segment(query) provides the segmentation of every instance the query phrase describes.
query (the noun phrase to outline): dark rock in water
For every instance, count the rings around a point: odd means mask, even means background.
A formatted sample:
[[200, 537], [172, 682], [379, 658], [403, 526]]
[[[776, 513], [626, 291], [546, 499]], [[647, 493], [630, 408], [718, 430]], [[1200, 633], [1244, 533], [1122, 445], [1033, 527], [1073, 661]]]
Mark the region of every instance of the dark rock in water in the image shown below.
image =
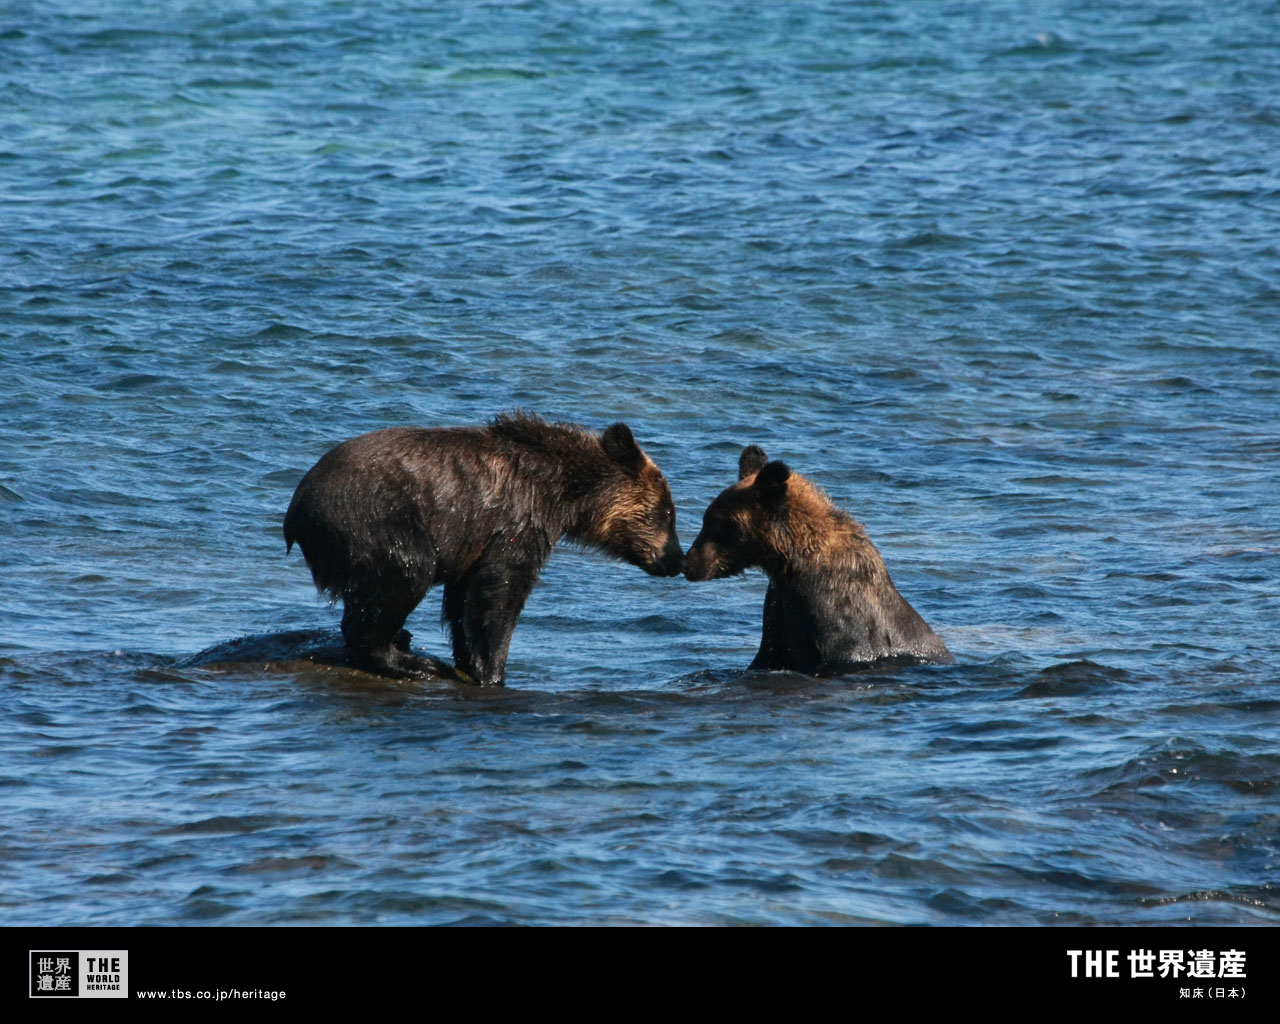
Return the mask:
[[[316, 667], [330, 668], [377, 678], [355, 664], [341, 634], [335, 630], [301, 630], [248, 636], [212, 646], [180, 663], [178, 667], [223, 670], [250, 668], [256, 671], [277, 671], [283, 673], [313, 672]], [[466, 681], [449, 663], [417, 651], [417, 656], [430, 668], [420, 678]], [[402, 629], [395, 646], [408, 651], [411, 635]]]

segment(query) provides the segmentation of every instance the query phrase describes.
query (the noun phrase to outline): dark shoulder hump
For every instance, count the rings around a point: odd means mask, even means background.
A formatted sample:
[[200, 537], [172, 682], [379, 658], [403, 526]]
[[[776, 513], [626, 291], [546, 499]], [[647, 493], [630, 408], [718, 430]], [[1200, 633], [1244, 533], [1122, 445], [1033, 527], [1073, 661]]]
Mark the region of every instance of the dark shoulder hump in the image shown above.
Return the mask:
[[517, 409], [509, 413], [503, 413], [496, 416], [490, 428], [493, 436], [518, 445], [537, 448], [551, 448], [564, 441], [569, 436], [582, 437], [590, 434], [585, 428], [577, 424], [547, 421], [536, 414]]

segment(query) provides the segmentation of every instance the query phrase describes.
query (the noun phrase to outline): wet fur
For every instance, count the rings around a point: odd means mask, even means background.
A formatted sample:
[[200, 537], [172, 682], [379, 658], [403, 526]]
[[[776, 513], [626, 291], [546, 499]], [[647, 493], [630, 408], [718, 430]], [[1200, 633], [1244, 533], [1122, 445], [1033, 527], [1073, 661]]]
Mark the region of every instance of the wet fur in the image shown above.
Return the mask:
[[760, 447], [748, 446], [739, 457], [739, 480], [715, 499], [705, 513], [702, 531], [685, 557], [685, 574], [691, 581], [719, 578], [761, 566], [771, 580], [765, 600], [761, 646], [750, 668], [828, 675], [888, 659], [912, 663], [951, 663], [955, 661], [939, 637], [897, 591], [878, 552], [859, 523], [833, 505], [821, 490], [781, 462], [769, 462]]
[[679, 573], [680, 553], [669, 489], [660, 471], [641, 450], [625, 424], [614, 424], [601, 434], [519, 413], [498, 417], [489, 427], [452, 429], [392, 428], [350, 439], [321, 458], [299, 483], [283, 523], [287, 546], [299, 543], [318, 589], [344, 601], [342, 632], [353, 656], [367, 668], [393, 676], [433, 674], [432, 661], [411, 653], [401, 627], [432, 586], [443, 583], [442, 617], [450, 632], [456, 669], [479, 684], [502, 685], [512, 631], [534, 583], [558, 539], [566, 537], [642, 567], [655, 576]]

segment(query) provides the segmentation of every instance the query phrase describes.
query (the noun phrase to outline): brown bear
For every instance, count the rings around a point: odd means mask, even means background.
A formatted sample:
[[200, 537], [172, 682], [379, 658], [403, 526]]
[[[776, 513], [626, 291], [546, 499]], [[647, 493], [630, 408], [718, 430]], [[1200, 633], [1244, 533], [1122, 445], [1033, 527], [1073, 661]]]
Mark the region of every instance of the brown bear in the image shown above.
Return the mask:
[[726, 489], [708, 506], [700, 533], [684, 559], [684, 575], [692, 581], [722, 578], [752, 567], [763, 567], [769, 578], [760, 648], [749, 669], [793, 671], [823, 677], [887, 659], [902, 663], [951, 663], [955, 661], [941, 640], [895, 588], [879, 554], [860, 524], [834, 506], [820, 489], [779, 461], [769, 462], [763, 450], [753, 444], [740, 453], [738, 483]]
[[443, 619], [449, 627], [457, 672], [482, 685], [503, 685], [510, 639], [522, 608], [556, 542], [564, 536], [636, 565], [655, 576], [679, 575], [682, 551], [675, 531], [675, 512], [667, 482], [624, 423], [615, 423], [600, 434], [518, 412], [499, 416], [488, 427], [443, 429], [389, 428], [348, 440], [323, 456], [299, 483], [283, 523], [287, 548], [298, 542], [319, 590], [343, 601], [342, 633], [356, 664], [380, 673], [399, 677], [439, 674], [439, 662], [410, 653], [402, 625], [433, 584], [443, 583]]

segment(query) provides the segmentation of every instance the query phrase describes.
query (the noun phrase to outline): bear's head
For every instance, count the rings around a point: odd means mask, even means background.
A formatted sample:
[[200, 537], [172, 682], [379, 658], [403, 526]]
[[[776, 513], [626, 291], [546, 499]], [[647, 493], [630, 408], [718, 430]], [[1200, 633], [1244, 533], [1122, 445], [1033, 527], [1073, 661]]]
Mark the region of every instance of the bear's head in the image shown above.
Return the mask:
[[770, 462], [762, 449], [753, 445], [745, 448], [739, 457], [739, 481], [725, 490], [713, 501], [704, 514], [702, 530], [684, 558], [683, 570], [687, 580], [698, 581], [721, 578], [740, 573], [751, 567], [761, 567], [769, 571], [777, 569], [785, 556], [785, 538], [789, 517], [788, 488], [794, 476], [784, 462]]
[[635, 565], [656, 576], [676, 576], [681, 572], [682, 550], [675, 528], [675, 509], [667, 482], [659, 469], [640, 447], [625, 423], [615, 423], [602, 432], [601, 442], [611, 470], [604, 482], [600, 500], [594, 507], [593, 521], [583, 533], [582, 537], [612, 555]]

